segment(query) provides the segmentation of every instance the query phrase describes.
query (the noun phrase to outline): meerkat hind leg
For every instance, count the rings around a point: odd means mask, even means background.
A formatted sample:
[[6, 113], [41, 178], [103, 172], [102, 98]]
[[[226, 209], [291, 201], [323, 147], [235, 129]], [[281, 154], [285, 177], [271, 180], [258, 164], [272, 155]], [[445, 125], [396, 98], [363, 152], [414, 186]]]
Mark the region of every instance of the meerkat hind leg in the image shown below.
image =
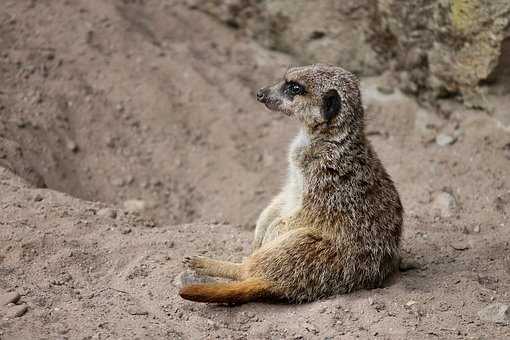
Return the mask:
[[242, 264], [230, 262], [211, 259], [204, 257], [196, 256], [191, 257], [185, 257], [183, 261], [190, 269], [194, 270], [197, 274], [218, 277], [226, 278], [236, 280], [242, 279]]

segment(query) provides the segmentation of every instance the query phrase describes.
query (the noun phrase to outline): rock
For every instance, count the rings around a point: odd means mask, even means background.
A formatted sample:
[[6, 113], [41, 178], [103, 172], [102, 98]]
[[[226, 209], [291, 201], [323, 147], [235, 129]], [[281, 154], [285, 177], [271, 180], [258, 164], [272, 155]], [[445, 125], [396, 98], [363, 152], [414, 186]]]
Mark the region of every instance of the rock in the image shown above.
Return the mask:
[[455, 198], [451, 193], [444, 191], [433, 194], [432, 203], [432, 209], [438, 211], [442, 217], [450, 217], [453, 213], [457, 206], [457, 203]]
[[126, 228], [122, 228], [120, 232], [122, 233], [120, 234], [127, 234], [131, 233], [132, 229], [131, 231], [131, 228], [125, 227]]
[[466, 250], [470, 248], [469, 244], [465, 242], [459, 241], [458, 242], [454, 242], [450, 243], [450, 246], [454, 249], [460, 251]]
[[386, 95], [390, 95], [394, 93], [395, 91], [395, 89], [393, 87], [384, 85], [379, 85], [378, 87], [377, 85], [377, 90], [381, 93]]
[[503, 154], [505, 157], [505, 158], [510, 160], [510, 143], [505, 144], [502, 148], [501, 148], [503, 152]]
[[371, 37], [370, 27], [374, 26], [373, 13], [377, 12], [377, 2], [351, 0], [340, 2], [333, 0], [325, 0], [317, 3], [303, 0], [293, 1], [284, 0], [270, 1], [242, 0], [231, 0], [229, 1], [193, 1], [192, 7], [212, 15], [231, 27], [242, 30], [266, 47], [298, 56], [302, 63], [320, 62], [341, 65], [349, 70], [367, 75], [373, 75], [385, 70], [373, 47], [367, 42]]
[[436, 142], [439, 146], [445, 146], [454, 144], [456, 142], [456, 138], [452, 136], [445, 134], [440, 134], [438, 135], [437, 135], [435, 140]]
[[123, 179], [121, 178], [115, 178], [113, 179], [112, 179], [111, 183], [116, 187], [120, 187], [124, 186], [125, 183]]
[[39, 193], [38, 193], [34, 196], [33, 200], [36, 202], [39, 202], [43, 200], [45, 198]]
[[473, 232], [478, 233], [480, 233], [481, 230], [480, 225], [476, 225], [473, 229]]
[[127, 312], [132, 315], [147, 315], [149, 314], [148, 311], [145, 310], [138, 306], [130, 306], [127, 308]]
[[78, 152], [79, 150], [79, 148], [75, 141], [69, 140], [66, 144], [66, 148], [74, 153]]
[[5, 314], [5, 317], [10, 319], [23, 316], [27, 311], [28, 310], [28, 306], [26, 305], [14, 305], [7, 310]]
[[131, 213], [135, 213], [144, 211], [147, 207], [147, 205], [146, 201], [136, 199], [132, 199], [130, 200], [126, 200], [123, 204], [125, 210]]
[[410, 300], [404, 305], [409, 308], [418, 303], [416, 302], [418, 301], [411, 300]]
[[0, 295], [0, 306], [2, 306], [6, 305], [10, 303], [16, 303], [20, 298], [20, 294], [16, 292], [11, 292], [9, 293], [5, 293]]
[[504, 213], [510, 213], [510, 192], [507, 192], [495, 198], [494, 203], [495, 208], [497, 212]]
[[[390, 0], [379, 2], [378, 15], [381, 24], [370, 27], [376, 30], [382, 26], [386, 28], [388, 34], [394, 37], [394, 42], [388, 49], [401, 52], [396, 54], [396, 61], [401, 69], [409, 70], [411, 80], [423, 88], [431, 90], [436, 97], [446, 93], [462, 93], [465, 102], [480, 102], [478, 97], [482, 96], [478, 88], [479, 81], [489, 77], [498, 63], [502, 44], [507, 35], [506, 31], [509, 21], [510, 2], [506, 0], [493, 0], [488, 7], [485, 0], [447, 1], [418, 0], [410, 2]], [[463, 41], [457, 48], [453, 47], [456, 41]], [[492, 22], [489, 27], [485, 22]]]
[[115, 219], [117, 216], [117, 211], [113, 209], [109, 208], [101, 208], [97, 213], [98, 216], [101, 216], [110, 218]]
[[420, 267], [419, 263], [412, 259], [407, 259], [401, 258], [399, 265], [399, 270], [403, 272], [404, 272], [412, 270], [419, 269]]
[[489, 305], [478, 312], [478, 316], [479, 316], [481, 320], [504, 324], [510, 324], [510, 306], [505, 304], [499, 303], [495, 303], [490, 305]]

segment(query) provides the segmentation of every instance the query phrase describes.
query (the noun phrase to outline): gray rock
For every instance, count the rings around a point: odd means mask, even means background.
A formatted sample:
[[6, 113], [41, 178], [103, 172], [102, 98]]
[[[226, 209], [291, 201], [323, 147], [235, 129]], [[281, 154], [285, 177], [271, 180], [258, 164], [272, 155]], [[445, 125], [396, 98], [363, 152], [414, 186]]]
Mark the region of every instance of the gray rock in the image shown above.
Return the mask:
[[24, 315], [27, 311], [28, 309], [27, 305], [14, 305], [8, 309], [5, 315], [5, 317], [10, 319], [20, 317]]
[[16, 292], [12, 292], [8, 293], [2, 294], [0, 296], [0, 306], [6, 305], [10, 303], [16, 303], [20, 298], [20, 294]]
[[127, 312], [132, 315], [147, 315], [149, 314], [148, 311], [139, 306], [130, 306], [127, 308]]
[[79, 151], [79, 148], [75, 141], [69, 140], [66, 144], [67, 149], [75, 153]]
[[505, 304], [499, 303], [496, 303], [489, 305], [478, 312], [478, 316], [479, 316], [481, 320], [486, 321], [505, 324], [510, 324], [510, 306]]
[[432, 209], [438, 211], [442, 217], [450, 217], [453, 213], [457, 206], [457, 202], [454, 196], [450, 193], [445, 191], [441, 191], [433, 194], [432, 203]]
[[104, 209], [100, 209], [97, 213], [98, 216], [101, 216], [110, 218], [114, 219], [117, 217], [117, 213], [116, 210], [109, 208], [102, 208]]
[[456, 142], [456, 138], [452, 136], [445, 134], [440, 134], [438, 135], [437, 135], [435, 140], [436, 142], [439, 146], [445, 146], [454, 144]]

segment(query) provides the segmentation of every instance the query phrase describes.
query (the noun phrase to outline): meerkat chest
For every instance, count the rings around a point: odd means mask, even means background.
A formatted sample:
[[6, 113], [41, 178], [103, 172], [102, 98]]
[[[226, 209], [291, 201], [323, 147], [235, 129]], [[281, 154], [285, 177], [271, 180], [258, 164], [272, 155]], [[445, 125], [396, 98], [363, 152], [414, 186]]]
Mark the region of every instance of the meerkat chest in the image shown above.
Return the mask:
[[284, 200], [282, 210], [282, 215], [285, 217], [289, 217], [293, 215], [301, 209], [303, 200], [304, 180], [302, 170], [297, 163], [297, 158], [302, 150], [311, 143], [305, 131], [301, 131], [294, 139], [290, 146], [289, 155], [289, 164], [287, 177], [285, 186], [283, 190], [284, 196]]

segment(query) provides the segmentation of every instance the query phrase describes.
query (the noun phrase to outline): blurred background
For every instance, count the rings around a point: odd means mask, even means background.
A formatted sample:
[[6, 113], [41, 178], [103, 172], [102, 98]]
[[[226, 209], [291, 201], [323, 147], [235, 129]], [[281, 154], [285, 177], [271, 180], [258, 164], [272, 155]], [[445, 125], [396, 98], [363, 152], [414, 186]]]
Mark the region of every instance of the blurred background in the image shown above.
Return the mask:
[[[368, 135], [398, 187], [407, 213], [403, 246], [404, 254], [419, 261], [419, 270], [410, 271], [397, 287], [376, 297], [398, 318], [376, 325], [349, 317], [333, 328], [329, 311], [303, 337], [320, 337], [344, 328], [362, 337], [384, 334], [421, 337], [432, 332], [441, 337], [465, 337], [483, 334], [508, 335], [508, 329], [481, 322], [476, 312], [495, 300], [509, 303], [510, 267], [508, 263], [510, 229], [510, 1], [506, 0], [347, 0], [343, 1], [267, 0], [54, 0], [2, 0], [0, 7], [0, 168], [4, 169], [4, 237], [0, 245], [7, 253], [0, 261], [10, 274], [0, 279], [0, 289], [23, 288], [39, 317], [13, 323], [8, 334], [18, 334], [17, 325], [35, 324], [50, 335], [56, 328], [41, 321], [48, 305], [40, 306], [33, 302], [42, 297], [59, 305], [51, 282], [42, 291], [35, 288], [36, 283], [70, 269], [62, 249], [101, 254], [106, 261], [84, 255], [94, 274], [75, 267], [74, 280], [110, 282], [110, 275], [134, 275], [142, 283], [153, 275], [154, 294], [164, 301], [169, 294], [160, 283], [173, 287], [167, 271], [178, 272], [182, 254], [207, 250], [217, 257], [238, 259], [240, 252], [247, 253], [257, 215], [278, 191], [286, 173], [286, 147], [298, 128], [297, 122], [268, 111], [253, 98], [256, 90], [281, 79], [288, 67], [319, 62], [339, 65], [361, 77]], [[288, 310], [257, 307], [265, 325], [252, 338], [264, 338], [281, 324], [288, 331], [274, 334], [283, 338], [302, 335], [300, 325], [283, 316]], [[213, 311], [200, 309], [200, 318], [188, 320], [195, 327], [205, 327], [195, 336], [250, 336], [250, 329], [210, 326]], [[164, 266], [141, 273], [137, 269], [145, 264], [148, 249], [168, 249], [157, 233], [169, 232], [165, 240], [175, 248]], [[130, 334], [108, 326], [93, 333], [160, 336], [147, 322]], [[221, 232], [207, 232], [208, 242], [189, 236], [209, 229], [203, 225], [221, 225]], [[68, 218], [68, 234], [57, 231], [61, 222], [49, 219], [51, 208], [59, 218]], [[47, 254], [60, 253], [46, 272], [39, 272]], [[127, 250], [123, 244], [129, 236], [136, 235], [140, 243]], [[357, 307], [369, 295], [340, 303]], [[39, 274], [22, 274], [17, 267], [20, 262]], [[88, 320], [93, 324], [103, 305], [99, 302]], [[171, 300], [188, 314], [194, 310], [188, 304]], [[38, 225], [43, 229], [25, 229], [12, 221]], [[243, 324], [237, 314], [223, 323]], [[21, 179], [30, 183], [24, 192], [18, 190]], [[383, 315], [368, 306], [371, 319]], [[50, 245], [40, 238], [52, 233]], [[109, 302], [123, 311], [113, 296]], [[35, 253], [26, 252], [26, 239]], [[71, 326], [72, 314], [62, 318]], [[318, 314], [314, 307], [301, 313]], [[66, 296], [63, 282], [57, 292]], [[140, 223], [154, 228], [140, 230]], [[122, 263], [129, 256], [134, 262]]]

